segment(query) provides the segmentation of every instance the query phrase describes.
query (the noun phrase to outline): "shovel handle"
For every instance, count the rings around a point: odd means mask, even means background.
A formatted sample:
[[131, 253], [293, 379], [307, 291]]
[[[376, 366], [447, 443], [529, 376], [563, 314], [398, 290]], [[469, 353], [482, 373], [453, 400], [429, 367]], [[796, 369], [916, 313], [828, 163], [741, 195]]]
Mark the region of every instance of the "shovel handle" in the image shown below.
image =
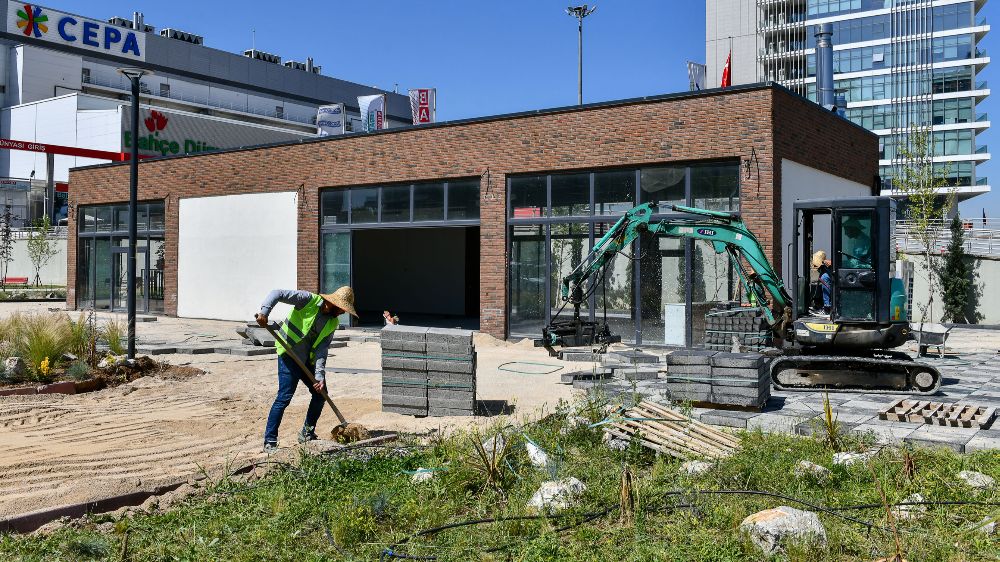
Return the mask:
[[[300, 368], [310, 382], [314, 385], [318, 382], [311, 371], [292, 349], [285, 339], [281, 336], [268, 323], [265, 327], [274, 339], [281, 344], [285, 351]], [[347, 424], [347, 421], [330, 397], [324, 388], [318, 391], [332, 409], [342, 425]]]

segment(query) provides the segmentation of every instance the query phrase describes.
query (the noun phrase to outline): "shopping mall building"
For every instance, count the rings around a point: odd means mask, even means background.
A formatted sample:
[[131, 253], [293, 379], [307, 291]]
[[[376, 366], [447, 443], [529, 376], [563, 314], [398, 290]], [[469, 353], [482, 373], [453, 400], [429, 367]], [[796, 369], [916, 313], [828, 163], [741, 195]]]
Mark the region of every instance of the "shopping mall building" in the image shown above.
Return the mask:
[[[791, 210], [794, 199], [871, 194], [878, 186], [878, 137], [776, 84], [759, 84], [526, 112], [258, 147], [169, 157], [141, 162], [139, 169], [141, 275], [136, 275], [142, 309], [176, 316], [238, 320], [249, 319], [268, 290], [281, 286], [326, 291], [348, 283], [356, 289], [362, 324], [378, 324], [385, 308], [398, 314], [404, 323], [470, 326], [499, 337], [536, 336], [560, 304], [556, 286], [623, 212], [641, 202], [658, 202], [659, 216], [668, 217], [671, 203], [738, 212], [760, 239], [778, 271], [785, 272], [784, 250], [792, 232]], [[606, 279], [586, 307], [588, 315], [607, 313], [613, 328], [627, 341], [661, 345], [677, 335], [664, 327], [669, 311], [683, 310], [688, 320], [683, 343], [696, 343], [700, 336], [691, 323], [713, 302], [732, 298], [737, 287], [728, 260], [701, 243], [665, 238], [640, 241], [631, 256], [619, 255]], [[122, 309], [127, 285], [123, 272], [129, 166], [106, 164], [71, 170], [68, 305], [75, 308]]]
[[[143, 156], [186, 154], [316, 137], [317, 107], [332, 103], [345, 103], [347, 129], [360, 124], [357, 96], [384, 92], [378, 89], [325, 76], [310, 57], [290, 60], [252, 48], [239, 55], [208, 47], [212, 39], [173, 28], [156, 29], [136, 13], [130, 18], [91, 19], [32, 4], [0, 0], [0, 119], [0, 137], [18, 141], [126, 153], [134, 140]], [[41, 217], [46, 211], [58, 218], [65, 216], [68, 169], [105, 161], [73, 156], [55, 155], [53, 178], [60, 192], [48, 194], [46, 153], [0, 150], [0, 205], [10, 205], [20, 225]], [[115, 70], [129, 66], [153, 72], [140, 80], [140, 131], [130, 131], [130, 82]], [[390, 127], [411, 124], [409, 97], [387, 93], [387, 121]]]

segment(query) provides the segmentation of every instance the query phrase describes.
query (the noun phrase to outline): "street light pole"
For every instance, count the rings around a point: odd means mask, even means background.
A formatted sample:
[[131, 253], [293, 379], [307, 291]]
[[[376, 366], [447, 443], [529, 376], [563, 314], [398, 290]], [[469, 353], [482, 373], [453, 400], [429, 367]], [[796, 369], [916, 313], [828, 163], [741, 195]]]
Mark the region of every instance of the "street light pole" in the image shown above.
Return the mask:
[[596, 9], [596, 5], [588, 8], [588, 5], [585, 4], [581, 6], [571, 6], [566, 9], [567, 14], [578, 19], [578, 105], [583, 105], [582, 69], [583, 47], [582, 37], [583, 23], [583, 19], [593, 13]]
[[136, 267], [137, 227], [138, 171], [138, 149], [140, 77], [151, 73], [143, 69], [133, 68], [122, 68], [117, 70], [131, 81], [132, 100], [131, 105], [131, 134], [130, 163], [129, 207], [127, 266], [127, 359], [131, 360], [135, 358], [136, 295], [135, 289]]

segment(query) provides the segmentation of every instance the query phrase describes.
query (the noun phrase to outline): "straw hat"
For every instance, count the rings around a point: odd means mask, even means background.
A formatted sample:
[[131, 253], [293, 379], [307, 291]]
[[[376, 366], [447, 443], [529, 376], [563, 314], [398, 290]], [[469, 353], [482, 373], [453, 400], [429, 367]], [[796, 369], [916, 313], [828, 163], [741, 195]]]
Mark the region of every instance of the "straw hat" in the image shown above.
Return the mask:
[[827, 257], [826, 252], [822, 250], [814, 252], [811, 262], [813, 268], [818, 268], [822, 266]]
[[348, 286], [343, 286], [332, 293], [328, 294], [320, 294], [320, 297], [331, 304], [343, 310], [356, 318], [358, 317], [355, 307], [355, 296], [353, 290]]

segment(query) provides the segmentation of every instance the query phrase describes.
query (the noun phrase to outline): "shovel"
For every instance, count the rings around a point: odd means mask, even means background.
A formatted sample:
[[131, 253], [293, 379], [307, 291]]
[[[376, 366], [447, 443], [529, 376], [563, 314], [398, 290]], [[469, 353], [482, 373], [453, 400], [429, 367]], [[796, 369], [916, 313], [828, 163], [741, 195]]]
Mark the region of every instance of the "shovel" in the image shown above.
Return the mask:
[[[349, 424], [324, 388], [318, 391], [332, 409], [339, 420], [340, 424], [332, 429], [331, 433], [334, 440], [348, 440], [352, 441], [367, 438], [368, 432], [361, 424]], [[293, 350], [286, 340], [273, 328], [271, 324], [264, 326], [272, 337], [285, 349], [285, 353], [289, 355], [306, 376], [308, 381], [313, 385], [317, 384], [317, 380], [312, 372]]]

